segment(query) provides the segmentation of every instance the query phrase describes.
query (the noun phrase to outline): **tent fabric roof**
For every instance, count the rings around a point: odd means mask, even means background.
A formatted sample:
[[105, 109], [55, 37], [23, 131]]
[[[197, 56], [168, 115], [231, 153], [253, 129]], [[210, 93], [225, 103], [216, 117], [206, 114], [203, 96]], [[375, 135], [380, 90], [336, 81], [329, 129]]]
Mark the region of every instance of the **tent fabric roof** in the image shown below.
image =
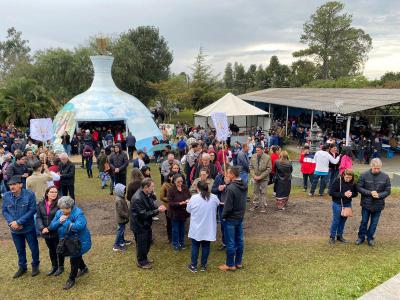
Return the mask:
[[235, 116], [251, 116], [268, 115], [269, 113], [254, 106], [244, 101], [231, 93], [227, 93], [227, 94], [218, 100], [206, 107], [202, 109], [194, 114], [195, 116], [210, 117], [212, 112], [225, 112], [228, 117]]
[[267, 103], [299, 108], [336, 113], [349, 114], [370, 109], [400, 102], [400, 89], [387, 89], [365, 88], [361, 89], [343, 88], [272, 88], [248, 93], [237, 96], [243, 100]]

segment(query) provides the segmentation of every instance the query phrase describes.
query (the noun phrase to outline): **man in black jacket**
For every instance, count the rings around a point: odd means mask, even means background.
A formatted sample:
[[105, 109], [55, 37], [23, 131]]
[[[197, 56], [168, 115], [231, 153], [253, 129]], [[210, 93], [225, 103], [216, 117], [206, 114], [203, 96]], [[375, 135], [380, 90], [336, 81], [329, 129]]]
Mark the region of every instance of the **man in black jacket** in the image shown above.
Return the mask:
[[242, 257], [244, 248], [243, 229], [243, 221], [246, 208], [247, 194], [247, 185], [240, 179], [240, 168], [236, 167], [230, 167], [227, 172], [227, 176], [229, 183], [226, 187], [226, 192], [225, 197], [224, 208], [222, 213], [222, 217], [224, 221], [224, 226], [225, 234], [224, 234], [226, 245], [226, 264], [220, 265], [218, 268], [223, 271], [233, 271], [242, 268]]
[[[112, 172], [112, 176], [114, 176], [114, 183], [115, 185], [119, 183], [124, 184], [122, 185], [126, 186], [126, 172], [129, 162], [127, 155], [122, 149], [121, 144], [117, 143], [114, 147], [114, 153], [111, 154], [109, 158], [109, 162], [110, 168]], [[110, 194], [112, 195], [113, 193], [112, 186], [111, 189]]]
[[17, 153], [15, 156], [15, 162], [8, 166], [7, 171], [7, 176], [8, 178], [12, 178], [14, 176], [21, 176], [22, 183], [24, 190], [26, 187], [26, 179], [29, 175], [29, 173], [28, 169], [26, 165], [26, 157], [22, 154], [24, 153]]
[[70, 161], [68, 155], [65, 153], [61, 153], [59, 157], [61, 162], [59, 168], [60, 175], [61, 191], [62, 196], [68, 196], [68, 193], [71, 198], [75, 200], [74, 187], [75, 172], [75, 168], [74, 164]]
[[[381, 212], [385, 206], [385, 198], [389, 196], [391, 192], [391, 185], [389, 176], [381, 171], [382, 163], [379, 158], [373, 158], [370, 163], [371, 169], [361, 175], [357, 187], [358, 190], [361, 195], [362, 219], [359, 229], [358, 236], [356, 243], [358, 245], [362, 244], [367, 237], [368, 246], [374, 246], [374, 236], [379, 220]], [[368, 226], [369, 219], [371, 224]]]
[[161, 212], [165, 212], [166, 208], [163, 204], [157, 208], [154, 201], [154, 189], [155, 185], [153, 180], [150, 178], [146, 178], [141, 182], [141, 187], [134, 195], [131, 202], [131, 228], [134, 233], [136, 242], [137, 262], [137, 266], [144, 269], [151, 269], [151, 264], [153, 261], [147, 257], [150, 248], [152, 236], [152, 218]]

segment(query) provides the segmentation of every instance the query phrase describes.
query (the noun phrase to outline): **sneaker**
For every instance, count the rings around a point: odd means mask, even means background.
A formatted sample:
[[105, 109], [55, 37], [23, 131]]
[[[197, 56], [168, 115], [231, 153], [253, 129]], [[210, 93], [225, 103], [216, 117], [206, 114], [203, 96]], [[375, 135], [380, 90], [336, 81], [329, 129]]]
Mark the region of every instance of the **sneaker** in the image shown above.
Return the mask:
[[307, 189], [305, 188], [304, 187], [303, 192], [307, 192]]
[[342, 237], [344, 236], [337, 236], [337, 241], [338, 241], [342, 243], [348, 243], [348, 241], [347, 240]]
[[308, 196], [313, 197], [315, 195], [312, 193], [308, 193]]
[[181, 250], [185, 250], [186, 248], [186, 246], [184, 245], [180, 247]]
[[356, 245], [360, 245], [365, 242], [364, 241], [364, 240], [360, 238], [358, 238], [355, 242]]
[[152, 267], [150, 263], [143, 265], [137, 264], [138, 267], [144, 269], [151, 269]]
[[77, 277], [79, 277], [83, 276], [83, 275], [88, 273], [89, 271], [90, 270], [86, 267], [83, 269], [79, 269], [78, 274], [77, 272]]
[[118, 251], [122, 252], [126, 250], [125, 249], [123, 246], [119, 245], [118, 246], [114, 246], [113, 249], [113, 251], [118, 252]]
[[154, 260], [152, 258], [148, 258], [147, 260], [149, 264], [150, 262], [150, 264], [154, 263]]
[[259, 212], [263, 213], [266, 213], [266, 210], [263, 209]]
[[206, 272], [206, 266], [201, 266], [201, 272]]
[[241, 264], [237, 265], [236, 264], [236, 269], [242, 269], [243, 267], [243, 265]]
[[133, 242], [129, 240], [124, 240], [124, 245], [126, 246], [127, 245], [131, 245]]
[[196, 267], [191, 264], [190, 263], [187, 267], [192, 273], [196, 273], [197, 271], [197, 267]]
[[375, 241], [373, 240], [368, 240], [368, 245], [372, 247], [375, 246]]
[[335, 244], [336, 241], [334, 237], [331, 237], [329, 240], [330, 245], [331, 244]]
[[320, 197], [323, 197], [325, 195], [323, 194], [319, 194]]
[[154, 221], [158, 221], [160, 219], [157, 217], [152, 217], [153, 222]]
[[226, 249], [226, 245], [222, 244], [221, 244], [219, 248], [219, 250], [223, 251], [224, 250]]

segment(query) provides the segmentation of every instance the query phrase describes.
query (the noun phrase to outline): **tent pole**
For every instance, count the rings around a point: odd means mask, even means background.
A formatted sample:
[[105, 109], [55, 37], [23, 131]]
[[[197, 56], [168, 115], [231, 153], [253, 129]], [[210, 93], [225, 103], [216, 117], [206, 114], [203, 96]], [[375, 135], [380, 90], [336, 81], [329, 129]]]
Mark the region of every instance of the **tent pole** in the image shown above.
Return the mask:
[[286, 125], [285, 128], [286, 126], [285, 134], [287, 138], [288, 135], [288, 115], [289, 109], [288, 111], [288, 107], [287, 105], [286, 118]]
[[348, 146], [350, 141], [350, 132], [351, 120], [351, 116], [348, 116], [346, 128], [346, 146]]
[[313, 126], [313, 124], [314, 112], [315, 111], [311, 110], [311, 124], [310, 128], [314, 127]]

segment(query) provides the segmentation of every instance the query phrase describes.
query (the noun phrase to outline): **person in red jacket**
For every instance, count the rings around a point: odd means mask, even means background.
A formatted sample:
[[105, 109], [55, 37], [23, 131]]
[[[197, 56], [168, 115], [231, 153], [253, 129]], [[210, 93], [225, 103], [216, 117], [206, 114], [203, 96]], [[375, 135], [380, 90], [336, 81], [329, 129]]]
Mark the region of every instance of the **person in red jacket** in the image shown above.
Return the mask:
[[310, 150], [308, 145], [305, 145], [301, 153], [299, 161], [301, 165], [301, 171], [303, 175], [304, 192], [306, 192], [308, 187], [308, 180], [310, 181], [310, 185], [312, 184], [314, 171], [315, 171], [316, 163], [314, 159], [314, 154], [310, 154]]
[[[272, 147], [271, 145], [271, 152], [270, 156], [272, 167], [270, 175], [269, 184], [272, 184], [274, 181], [276, 168], [275, 167], [275, 163], [279, 158], [281, 150], [282, 149], [278, 146], [273, 145]], [[274, 197], [276, 193], [275, 188], [275, 183], [274, 186], [273, 191], [273, 195]]]

